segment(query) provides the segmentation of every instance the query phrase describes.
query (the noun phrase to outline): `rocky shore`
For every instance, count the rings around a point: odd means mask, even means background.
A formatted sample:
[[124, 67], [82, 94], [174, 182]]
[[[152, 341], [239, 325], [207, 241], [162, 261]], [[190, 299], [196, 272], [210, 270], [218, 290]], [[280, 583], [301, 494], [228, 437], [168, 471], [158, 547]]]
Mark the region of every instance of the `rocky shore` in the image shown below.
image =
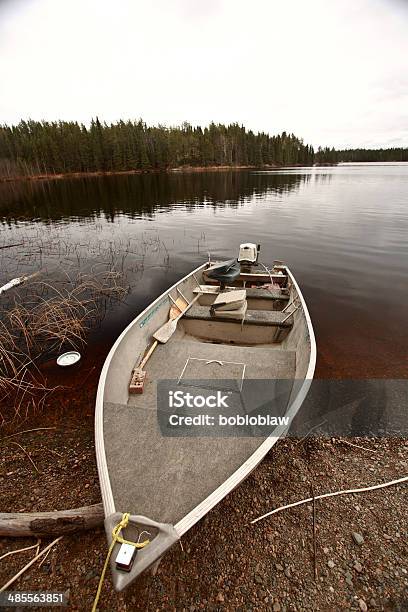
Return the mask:
[[[163, 559], [155, 576], [146, 574], [124, 594], [114, 593], [109, 576], [105, 579], [99, 609], [114, 611], [139, 610], [184, 610], [191, 612], [202, 610], [270, 610], [274, 612], [302, 610], [408, 610], [407, 491], [406, 483], [379, 490], [316, 501], [314, 521], [312, 503], [285, 510], [253, 525], [250, 521], [271, 509], [314, 495], [347, 488], [368, 486], [405, 476], [408, 471], [408, 441], [401, 439], [318, 439], [309, 437], [303, 440], [289, 439], [281, 440], [250, 477], [192, 529], [183, 538]], [[0, 512], [55, 510], [96, 503], [100, 498], [93, 446], [93, 428], [89, 426], [60, 428], [29, 432], [12, 438], [3, 438], [0, 447], [0, 485], [2, 492]], [[94, 532], [65, 536], [52, 550], [42, 564], [35, 564], [15, 582], [12, 589], [63, 591], [69, 595], [69, 610], [90, 610], [106, 552], [106, 541], [102, 528]], [[0, 562], [0, 588], [32, 558], [33, 550], [10, 556]], [[16, 540], [1, 538], [0, 555], [36, 543], [34, 538]], [[35, 466], [28, 459], [28, 452]]]

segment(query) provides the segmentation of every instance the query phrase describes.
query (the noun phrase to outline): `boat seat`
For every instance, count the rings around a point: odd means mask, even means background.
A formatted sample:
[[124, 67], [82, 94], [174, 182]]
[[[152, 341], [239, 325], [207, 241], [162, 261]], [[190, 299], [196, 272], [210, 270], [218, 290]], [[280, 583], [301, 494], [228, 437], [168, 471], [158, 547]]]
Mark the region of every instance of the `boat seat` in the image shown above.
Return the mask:
[[[274, 300], [284, 300], [288, 301], [289, 297], [288, 293], [280, 291], [278, 288], [273, 291], [267, 289], [257, 288], [250, 288], [246, 287], [246, 297], [253, 299], [258, 298]], [[198, 293], [204, 294], [215, 294], [219, 293], [220, 289], [218, 285], [201, 285], [193, 290], [194, 295]], [[238, 287], [226, 287], [226, 291], [231, 290], [236, 290]]]
[[[257, 310], [246, 310], [244, 325], [269, 326], [291, 328], [293, 325], [293, 318], [288, 316], [288, 312]], [[208, 306], [201, 306], [196, 303], [183, 315], [183, 319], [188, 320], [215, 321], [223, 321], [223, 317], [218, 317], [216, 312], [212, 317]]]
[[210, 314], [212, 319], [225, 319], [239, 321], [241, 322], [244, 321], [247, 310], [247, 304], [246, 300], [239, 306], [241, 307], [230, 310], [213, 310], [211, 306], [210, 310]]
[[289, 295], [278, 290], [272, 292], [268, 290], [259, 288], [260, 289], [254, 288], [246, 288], [247, 298], [254, 299], [259, 298], [270, 300], [276, 300], [289, 301]]
[[220, 282], [222, 287], [225, 287], [226, 283], [235, 281], [239, 277], [240, 273], [240, 266], [236, 259], [233, 259], [228, 261], [217, 264], [210, 267], [205, 270], [207, 277]]
[[[272, 291], [265, 289], [259, 288], [246, 288], [246, 295], [247, 299], [262, 299], [274, 301], [275, 300], [284, 301], [288, 302], [290, 298], [288, 293], [284, 293], [278, 289]], [[201, 286], [196, 288], [192, 291], [195, 294], [209, 295], [218, 293], [220, 289], [218, 285], [199, 285]], [[226, 287], [227, 291], [231, 289], [236, 289], [236, 287]]]
[[215, 312], [226, 311], [241, 310], [246, 302], [246, 290], [235, 290], [233, 291], [227, 291], [218, 293], [216, 297], [211, 306], [211, 310], [212, 314]]

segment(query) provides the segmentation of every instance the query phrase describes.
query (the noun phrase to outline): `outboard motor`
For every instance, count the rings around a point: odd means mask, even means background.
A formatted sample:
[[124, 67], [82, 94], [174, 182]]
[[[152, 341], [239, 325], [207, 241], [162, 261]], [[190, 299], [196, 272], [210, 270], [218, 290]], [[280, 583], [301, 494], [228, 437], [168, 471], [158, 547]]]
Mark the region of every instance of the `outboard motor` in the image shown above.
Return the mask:
[[238, 259], [236, 260], [240, 263], [249, 265], [257, 263], [260, 249], [260, 245], [258, 245], [251, 243], [244, 243], [240, 245]]
[[244, 243], [240, 245], [238, 258], [237, 260], [240, 264], [241, 272], [247, 273], [251, 273], [251, 268], [258, 265], [258, 258], [260, 250], [260, 246], [253, 243]]
[[252, 265], [256, 265], [258, 260], [260, 246], [252, 243], [244, 243], [240, 245], [238, 258], [217, 264], [206, 269], [206, 275], [220, 282], [221, 290], [225, 289], [226, 285], [233, 283], [235, 279], [239, 276], [241, 271], [250, 271]]

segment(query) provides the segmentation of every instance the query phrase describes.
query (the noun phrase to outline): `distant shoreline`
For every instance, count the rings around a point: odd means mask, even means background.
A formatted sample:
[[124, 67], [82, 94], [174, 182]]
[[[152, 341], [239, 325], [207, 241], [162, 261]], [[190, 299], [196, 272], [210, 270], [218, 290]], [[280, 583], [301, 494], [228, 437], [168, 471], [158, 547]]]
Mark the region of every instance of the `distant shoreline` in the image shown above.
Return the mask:
[[[82, 172], [60, 173], [51, 173], [0, 177], [0, 183], [26, 181], [44, 181], [107, 176], [133, 175], [148, 174], [171, 173], [190, 173], [194, 172], [198, 173], [207, 172], [222, 172], [246, 170], [275, 170], [283, 168], [310, 167], [303, 164], [289, 165], [270, 164], [270, 165], [255, 166], [251, 165], [233, 165], [211, 166], [184, 166], [169, 168], [158, 169], [152, 168], [117, 171], [98, 171]], [[314, 164], [318, 166], [324, 164]]]
[[323, 162], [309, 165], [303, 164], [272, 164], [259, 166], [249, 165], [227, 165], [195, 166], [183, 166], [167, 168], [152, 168], [117, 171], [90, 171], [63, 173], [50, 173], [26, 175], [8, 176], [0, 176], [0, 184], [5, 183], [29, 181], [47, 181], [99, 177], [150, 174], [189, 173], [220, 172], [225, 172], [247, 170], [274, 170], [307, 167], [334, 167], [344, 165], [386, 165], [408, 163], [395, 160], [386, 162], [368, 162], [360, 161], [331, 163]]

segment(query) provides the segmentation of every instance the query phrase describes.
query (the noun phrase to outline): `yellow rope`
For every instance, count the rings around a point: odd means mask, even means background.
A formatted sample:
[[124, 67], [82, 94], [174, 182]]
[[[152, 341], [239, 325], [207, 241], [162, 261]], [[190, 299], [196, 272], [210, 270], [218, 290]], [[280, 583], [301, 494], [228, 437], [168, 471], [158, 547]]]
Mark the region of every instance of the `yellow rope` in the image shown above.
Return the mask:
[[128, 544], [134, 546], [138, 549], [144, 548], [147, 544], [151, 543], [149, 539], [142, 542], [133, 542], [125, 539], [120, 536], [120, 531], [128, 526], [130, 514], [128, 513], [124, 513], [120, 522], [116, 525], [112, 531], [112, 541], [109, 548], [99, 582], [97, 591], [92, 608], [92, 612], [95, 612], [98, 604], [105, 575], [112, 552], [115, 545], [118, 542], [122, 544]]

